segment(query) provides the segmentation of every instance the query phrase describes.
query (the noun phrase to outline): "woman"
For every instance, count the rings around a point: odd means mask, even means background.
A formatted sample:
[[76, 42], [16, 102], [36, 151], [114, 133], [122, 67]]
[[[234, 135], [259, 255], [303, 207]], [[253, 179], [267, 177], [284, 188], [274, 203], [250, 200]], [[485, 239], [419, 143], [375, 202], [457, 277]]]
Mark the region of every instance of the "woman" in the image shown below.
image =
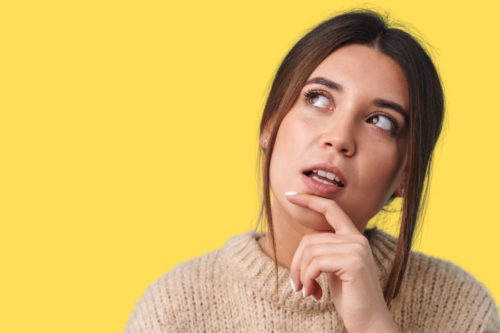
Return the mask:
[[[496, 304], [484, 286], [469, 274], [452, 263], [411, 251], [412, 239], [426, 196], [433, 151], [441, 131], [444, 112], [443, 92], [438, 74], [429, 56], [414, 38], [402, 30], [388, 27], [383, 18], [373, 11], [359, 10], [344, 13], [323, 22], [303, 37], [286, 56], [275, 77], [264, 111], [260, 128], [260, 143], [263, 165], [263, 202], [259, 217], [267, 223], [268, 233], [250, 232], [231, 238], [223, 248], [181, 264], [152, 284], [134, 310], [127, 326], [127, 332], [283, 332], [499, 332], [499, 322]], [[368, 221], [396, 197], [402, 197], [402, 213], [399, 237], [395, 238], [377, 229], [366, 229]]]

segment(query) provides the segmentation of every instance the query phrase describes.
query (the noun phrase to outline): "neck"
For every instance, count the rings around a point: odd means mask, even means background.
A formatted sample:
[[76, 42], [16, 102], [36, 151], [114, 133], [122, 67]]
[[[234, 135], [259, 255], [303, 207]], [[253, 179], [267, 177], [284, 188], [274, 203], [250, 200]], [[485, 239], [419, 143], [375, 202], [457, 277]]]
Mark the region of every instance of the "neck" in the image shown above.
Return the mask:
[[[322, 232], [328, 232], [325, 230], [321, 231], [306, 226], [307, 222], [302, 222], [294, 220], [286, 211], [274, 197], [273, 205], [271, 205], [271, 209], [273, 221], [274, 236], [276, 245], [276, 255], [278, 264], [288, 269], [290, 268], [293, 257], [303, 237], [307, 234]], [[258, 242], [262, 250], [266, 255], [274, 260], [274, 254], [271, 237], [269, 231], [259, 238]], [[306, 220], [312, 225], [314, 225], [311, 218]], [[364, 230], [366, 225], [360, 230]]]
[[[293, 220], [282, 208], [274, 197], [274, 203], [272, 206], [272, 213], [274, 234], [276, 246], [276, 256], [279, 265], [289, 269], [294, 255], [304, 235], [305, 235], [316, 231], [306, 228], [296, 221]], [[261, 237], [258, 242], [263, 251], [266, 255], [274, 260], [274, 252], [272, 246], [271, 236], [269, 232]]]
[[[228, 264], [228, 273], [234, 272], [236, 279], [246, 281], [258, 297], [269, 300], [280, 307], [288, 309], [293, 313], [301, 311], [316, 311], [326, 313], [335, 309], [331, 294], [328, 290], [328, 274], [321, 274], [316, 280], [326, 292], [320, 302], [316, 302], [311, 298], [303, 299], [301, 293], [295, 293], [289, 287], [290, 271], [283, 259], [281, 259], [276, 271], [270, 251], [264, 252], [259, 245], [266, 237], [261, 233], [252, 231], [246, 234], [228, 241], [223, 251]], [[381, 286], [386, 285], [388, 275], [393, 261], [397, 239], [373, 228], [367, 235], [377, 267], [377, 273]], [[275, 280], [276, 275], [279, 281]]]

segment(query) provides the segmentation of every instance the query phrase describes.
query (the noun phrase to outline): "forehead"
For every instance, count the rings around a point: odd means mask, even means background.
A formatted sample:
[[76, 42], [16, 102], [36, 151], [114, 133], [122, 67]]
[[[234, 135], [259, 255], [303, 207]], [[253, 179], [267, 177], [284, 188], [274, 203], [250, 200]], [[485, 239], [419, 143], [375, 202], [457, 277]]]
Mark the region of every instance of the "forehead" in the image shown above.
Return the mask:
[[325, 58], [311, 74], [309, 79], [320, 76], [334, 81], [340, 85], [346, 93], [374, 98], [381, 98], [391, 100], [402, 105], [407, 109], [408, 107], [408, 89], [406, 79], [403, 71], [399, 64], [391, 58], [373, 47], [355, 44], [351, 44], [338, 49]]

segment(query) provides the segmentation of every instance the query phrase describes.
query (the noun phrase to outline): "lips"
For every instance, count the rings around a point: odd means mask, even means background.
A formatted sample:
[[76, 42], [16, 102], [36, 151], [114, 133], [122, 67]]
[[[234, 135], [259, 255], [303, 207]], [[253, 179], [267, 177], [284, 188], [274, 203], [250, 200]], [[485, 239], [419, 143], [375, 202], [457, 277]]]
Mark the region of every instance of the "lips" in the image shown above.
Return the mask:
[[302, 170], [302, 173], [306, 176], [313, 170], [322, 170], [334, 173], [337, 177], [339, 177], [343, 184], [344, 184], [344, 189], [348, 184], [342, 172], [336, 167], [330, 164], [326, 163], [319, 163], [310, 166]]
[[302, 180], [306, 187], [313, 193], [323, 197], [329, 198], [336, 194], [344, 191], [345, 189], [336, 185], [332, 184], [328, 184], [322, 183], [318, 181], [313, 178], [309, 177], [302, 173]]

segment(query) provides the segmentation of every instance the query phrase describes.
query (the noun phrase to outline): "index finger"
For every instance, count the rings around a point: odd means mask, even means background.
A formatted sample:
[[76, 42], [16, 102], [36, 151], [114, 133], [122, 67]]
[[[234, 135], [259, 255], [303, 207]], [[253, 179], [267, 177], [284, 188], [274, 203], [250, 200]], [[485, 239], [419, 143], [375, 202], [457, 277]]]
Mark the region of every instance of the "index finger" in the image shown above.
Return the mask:
[[294, 203], [311, 209], [324, 215], [327, 221], [338, 234], [358, 233], [359, 235], [360, 232], [349, 217], [334, 200], [321, 197], [305, 193], [286, 192], [287, 199]]

